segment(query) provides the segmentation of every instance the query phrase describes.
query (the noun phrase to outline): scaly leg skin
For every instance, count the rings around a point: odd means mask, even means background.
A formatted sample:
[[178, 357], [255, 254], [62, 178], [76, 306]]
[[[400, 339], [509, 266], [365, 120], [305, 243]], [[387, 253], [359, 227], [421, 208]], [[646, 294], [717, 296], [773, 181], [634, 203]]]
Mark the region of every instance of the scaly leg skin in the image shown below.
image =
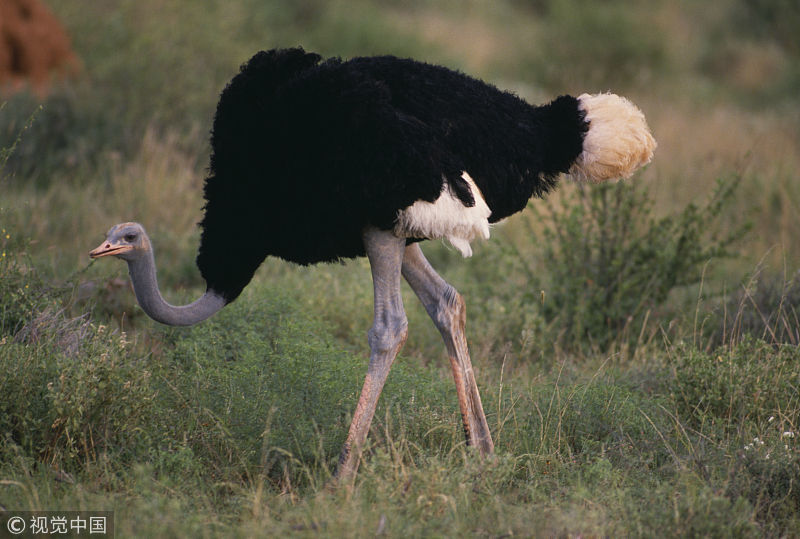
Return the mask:
[[368, 333], [370, 352], [369, 366], [362, 390], [339, 461], [336, 475], [339, 480], [353, 476], [358, 468], [361, 450], [367, 436], [377, 403], [394, 359], [405, 342], [407, 335], [407, 321], [400, 292], [401, 269], [405, 247], [405, 239], [396, 237], [390, 232], [370, 228], [364, 232], [364, 242], [372, 273], [374, 292], [374, 323]]
[[406, 247], [402, 265], [402, 274], [424, 306], [444, 339], [455, 381], [465, 434], [468, 445], [477, 447], [482, 457], [493, 453], [494, 446], [482, 406], [472, 367], [465, 336], [466, 310], [464, 300], [455, 289], [440, 277], [425, 258], [418, 244], [414, 243]]

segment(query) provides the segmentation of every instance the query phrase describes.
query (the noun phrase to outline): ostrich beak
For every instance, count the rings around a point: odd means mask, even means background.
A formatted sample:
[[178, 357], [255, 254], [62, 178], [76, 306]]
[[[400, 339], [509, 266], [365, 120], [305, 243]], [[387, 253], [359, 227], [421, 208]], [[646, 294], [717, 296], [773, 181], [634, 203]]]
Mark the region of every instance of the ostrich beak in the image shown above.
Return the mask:
[[89, 252], [90, 258], [94, 259], [111, 255], [119, 255], [132, 250], [134, 248], [129, 245], [124, 245], [117, 243], [112, 243], [109, 241], [104, 241], [100, 246]]

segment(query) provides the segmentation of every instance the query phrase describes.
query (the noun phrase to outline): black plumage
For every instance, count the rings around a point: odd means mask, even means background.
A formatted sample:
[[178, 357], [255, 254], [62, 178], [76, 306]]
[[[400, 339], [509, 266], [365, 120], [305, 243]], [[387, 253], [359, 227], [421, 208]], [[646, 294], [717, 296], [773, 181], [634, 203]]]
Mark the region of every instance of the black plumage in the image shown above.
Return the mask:
[[512, 94], [448, 68], [390, 56], [322, 60], [320, 56], [298, 48], [260, 52], [250, 59], [222, 92], [214, 120], [210, 172], [205, 184], [205, 214], [197, 264], [210, 289], [222, 293], [229, 302], [238, 296], [266, 256], [271, 255], [304, 265], [364, 255], [362, 232], [368, 226], [392, 230], [399, 211], [419, 200], [436, 201], [446, 181], [466, 208], [475, 204], [473, 194], [461, 174], [466, 170], [480, 190], [491, 211], [490, 222], [495, 222], [524, 208], [531, 196], [541, 196], [554, 186], [558, 174], [567, 171], [579, 155], [588, 124], [576, 98], [565, 95], [545, 106], [535, 107]]

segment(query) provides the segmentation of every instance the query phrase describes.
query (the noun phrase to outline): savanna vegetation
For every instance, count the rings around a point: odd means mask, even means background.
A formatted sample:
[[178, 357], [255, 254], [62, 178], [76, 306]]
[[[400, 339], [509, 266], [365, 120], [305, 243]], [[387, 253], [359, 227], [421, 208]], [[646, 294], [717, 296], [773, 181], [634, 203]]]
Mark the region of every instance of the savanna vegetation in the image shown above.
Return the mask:
[[[796, 36], [800, 10], [792, 1], [644, 2], [570, 0], [420, 1], [272, 1], [50, 0], [48, 4], [70, 32], [83, 68], [42, 100], [27, 92], [2, 97], [0, 125], [0, 510], [114, 510], [117, 536], [579, 536], [800, 536], [800, 241], [800, 50]], [[167, 329], [148, 320], [136, 306], [122, 262], [89, 263], [87, 255], [112, 224], [128, 219], [144, 223], [153, 238], [162, 287], [176, 304], [200, 295], [204, 286], [194, 265], [211, 119], [220, 90], [255, 50], [298, 44], [327, 56], [390, 53], [454, 66], [539, 103], [561, 93], [612, 90], [630, 97], [644, 110], [660, 146], [652, 164], [631, 180], [616, 185], [579, 187], [565, 181], [557, 193], [493, 229], [491, 242], [477, 244], [471, 260], [434, 241], [422, 246], [434, 265], [468, 300], [468, 338], [497, 454], [483, 462], [463, 442], [455, 393], [440, 338], [408, 288], [409, 338], [388, 380], [359, 473], [350, 485], [328, 488], [365, 371], [372, 293], [366, 260], [303, 269], [269, 259], [240, 299], [207, 322], [190, 329]]]

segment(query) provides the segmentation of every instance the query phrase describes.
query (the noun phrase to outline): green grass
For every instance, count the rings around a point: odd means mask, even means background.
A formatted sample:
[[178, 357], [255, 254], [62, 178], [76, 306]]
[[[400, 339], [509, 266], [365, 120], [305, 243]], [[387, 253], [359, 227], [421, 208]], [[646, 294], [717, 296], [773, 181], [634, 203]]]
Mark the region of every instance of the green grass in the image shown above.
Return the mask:
[[[48, 4], [67, 26], [84, 69], [76, 79], [58, 84], [42, 103], [25, 93], [3, 98], [0, 125], [0, 508], [114, 510], [117, 536], [578, 536], [792, 536], [800, 534], [798, 287], [800, 212], [797, 79], [800, 57], [792, 32], [798, 11], [784, 1], [778, 19], [770, 2], [641, 2], [562, 0], [343, 2], [179, 2], [114, 0], [93, 6], [54, 0]], [[485, 461], [464, 445], [455, 393], [440, 336], [409, 289], [403, 289], [411, 333], [383, 392], [360, 471], [351, 486], [328, 488], [366, 369], [373, 298], [366, 260], [304, 268], [268, 259], [242, 297], [202, 326], [168, 330], [148, 320], [135, 303], [121, 261], [88, 262], [86, 254], [115, 222], [134, 219], [144, 223], [152, 237], [166, 299], [180, 303], [200, 295], [204, 285], [194, 264], [211, 118], [219, 92], [241, 63], [258, 49], [299, 44], [330, 56], [388, 53], [441, 62], [483, 77], [538, 103], [561, 93], [612, 89], [640, 103], [660, 144], [654, 162], [628, 185], [582, 190], [568, 185], [492, 231], [493, 239], [467, 260], [437, 241], [423, 245], [430, 260], [466, 297], [473, 362], [497, 452]]]

